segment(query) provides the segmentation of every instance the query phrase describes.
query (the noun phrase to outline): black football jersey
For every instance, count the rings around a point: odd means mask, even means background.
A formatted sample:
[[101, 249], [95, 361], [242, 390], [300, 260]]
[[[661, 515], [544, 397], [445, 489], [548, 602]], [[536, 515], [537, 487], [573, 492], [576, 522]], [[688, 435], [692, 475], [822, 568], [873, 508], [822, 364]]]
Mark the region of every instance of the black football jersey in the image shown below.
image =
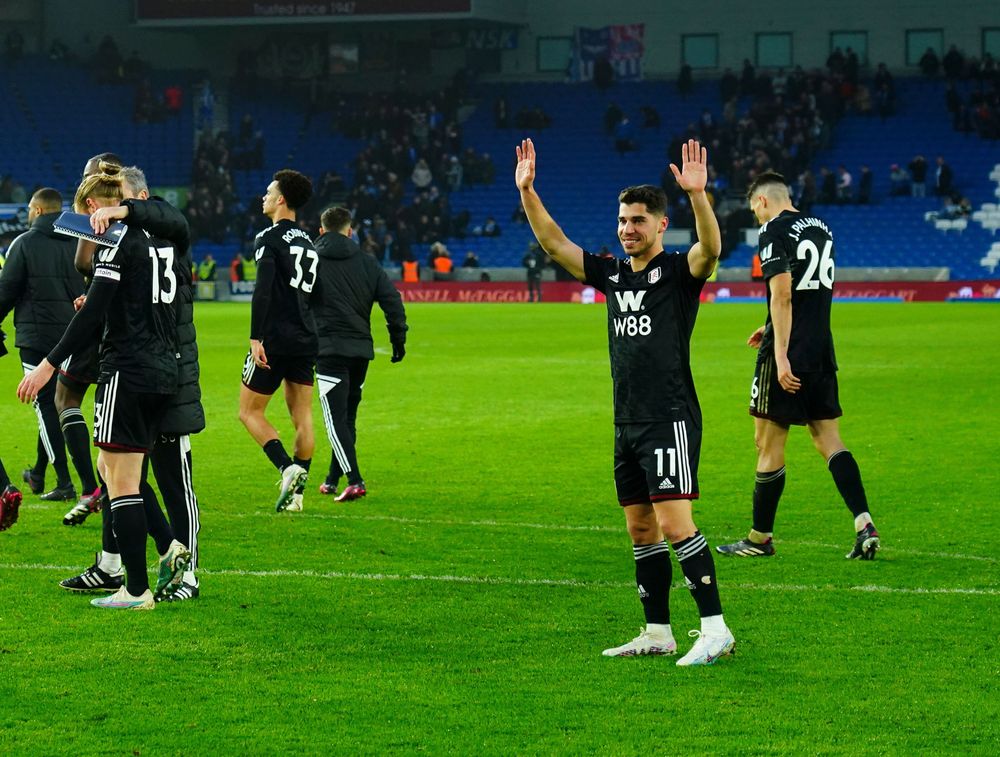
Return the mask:
[[[835, 253], [832, 233], [824, 222], [812, 215], [786, 210], [762, 226], [759, 237], [759, 255], [765, 280], [782, 273], [790, 272], [792, 279], [792, 327], [789, 343], [788, 355], [793, 371], [828, 371], [837, 369], [830, 319], [835, 273]], [[767, 285], [768, 314], [761, 346], [762, 351], [773, 354], [774, 338], [770, 312], [771, 292]]]
[[700, 410], [690, 367], [690, 340], [694, 327], [704, 281], [691, 276], [686, 254], [664, 252], [655, 257], [642, 272], [633, 272], [629, 261], [584, 254], [585, 282], [605, 294], [607, 303], [609, 348], [616, 424], [675, 420], [682, 409], [700, 421]]
[[138, 228], [130, 228], [116, 249], [97, 249], [94, 258], [94, 279], [106, 279], [117, 282], [117, 288], [106, 315], [100, 348], [100, 383], [107, 383], [117, 371], [121, 385], [132, 391], [157, 394], [173, 394], [177, 389], [178, 363], [176, 299], [179, 285], [174, 267], [177, 252], [172, 243], [153, 238]]
[[[267, 354], [293, 355], [317, 355], [317, 334], [310, 302], [318, 273], [318, 256], [310, 236], [286, 218], [256, 235], [254, 246], [258, 270], [258, 284], [253, 296], [254, 302], [250, 337], [262, 340]], [[269, 265], [275, 266], [268, 291], [262, 291], [262, 269]], [[269, 301], [266, 311], [261, 311], [259, 299], [263, 296]]]

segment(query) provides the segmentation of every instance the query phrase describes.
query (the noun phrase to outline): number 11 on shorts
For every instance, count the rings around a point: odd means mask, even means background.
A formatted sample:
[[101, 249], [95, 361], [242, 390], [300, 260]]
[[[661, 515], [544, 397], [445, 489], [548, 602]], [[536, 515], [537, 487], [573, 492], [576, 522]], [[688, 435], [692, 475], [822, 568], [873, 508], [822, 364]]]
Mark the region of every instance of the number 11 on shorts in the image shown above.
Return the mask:
[[[668, 448], [665, 450], [662, 448], [656, 448], [654, 452], [657, 462], [657, 476], [662, 477], [665, 475], [670, 476], [676, 476], [676, 450], [673, 448]], [[668, 459], [669, 467], [669, 471], [665, 473], [664, 468], [664, 451], [666, 451], [666, 455]]]

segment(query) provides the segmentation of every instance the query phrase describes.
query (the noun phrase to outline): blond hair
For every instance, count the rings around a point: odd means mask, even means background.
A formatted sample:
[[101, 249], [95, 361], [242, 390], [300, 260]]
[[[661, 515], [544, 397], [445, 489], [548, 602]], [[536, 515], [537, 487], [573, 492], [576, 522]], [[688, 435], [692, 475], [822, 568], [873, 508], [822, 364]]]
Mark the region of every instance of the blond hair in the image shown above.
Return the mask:
[[87, 213], [86, 199], [111, 201], [123, 199], [121, 166], [101, 160], [98, 165], [98, 172], [84, 178], [77, 190], [74, 200], [74, 210], [79, 213]]

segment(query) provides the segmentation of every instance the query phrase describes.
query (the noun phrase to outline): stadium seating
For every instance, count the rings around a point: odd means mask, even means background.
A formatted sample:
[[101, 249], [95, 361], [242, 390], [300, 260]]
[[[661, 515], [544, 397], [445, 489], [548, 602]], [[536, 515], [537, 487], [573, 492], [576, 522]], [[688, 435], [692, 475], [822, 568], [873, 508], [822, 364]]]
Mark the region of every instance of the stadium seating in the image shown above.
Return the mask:
[[[482, 84], [472, 93], [477, 106], [463, 126], [464, 144], [493, 157], [497, 178], [493, 185], [467, 185], [450, 197], [453, 210], [469, 209], [471, 230], [493, 215], [502, 227], [502, 236], [446, 240], [457, 263], [470, 251], [476, 252], [484, 266], [518, 266], [532, 237], [529, 227], [510, 220], [518, 199], [512, 180], [514, 147], [525, 134], [517, 128], [495, 128], [492, 103], [502, 94], [511, 114], [540, 106], [553, 120], [550, 128], [531, 134], [539, 153], [537, 189], [568, 235], [587, 249], [616, 248], [614, 195], [627, 184], [658, 183], [666, 166], [665, 148], [671, 137], [696, 121], [705, 107], [719, 118], [718, 82], [701, 80], [686, 99], [669, 82], [619, 83], [604, 92], [590, 85], [556, 83]], [[817, 156], [813, 167], [846, 165], [856, 176], [860, 165], [870, 165], [875, 178], [871, 205], [816, 206], [835, 231], [840, 266], [949, 266], [955, 279], [989, 277], [997, 265], [988, 263], [1000, 222], [1000, 165], [995, 144], [954, 130], [944, 104], [944, 83], [919, 79], [897, 80], [898, 112], [886, 120], [849, 114], [838, 124], [831, 148]], [[20, 178], [25, 185], [48, 184], [70, 192], [75, 185], [83, 158], [110, 147], [143, 165], [154, 187], [189, 184], [194, 141], [194, 113], [190, 104], [177, 116], [160, 123], [133, 124], [134, 93], [131, 84], [99, 85], [85, 68], [36, 56], [0, 65], [0, 96], [8, 105], [0, 114], [7, 145], [0, 172]], [[303, 108], [288, 98], [260, 93], [250, 99], [228, 96], [228, 119], [234, 134], [244, 113], [249, 113], [265, 136], [264, 168], [233, 171], [236, 192], [244, 201], [261, 193], [276, 169], [291, 164], [317, 177], [333, 167], [351, 182], [350, 164], [364, 143], [333, 132], [328, 114], [307, 118]], [[934, 157], [942, 154], [953, 168], [958, 189], [974, 203], [971, 222], [927, 223], [924, 214], [940, 209], [939, 198], [888, 197], [888, 165], [906, 164], [916, 153], [927, 156], [932, 181]], [[603, 128], [604, 112], [613, 101], [636, 123], [637, 150], [621, 157]], [[196, 71], [152, 74], [154, 90], [177, 81], [189, 96], [200, 76]], [[221, 245], [198, 243], [196, 259], [211, 251], [222, 266], [240, 245], [232, 238]], [[663, 121], [659, 129], [642, 129], [640, 110], [645, 104], [657, 108]], [[731, 253], [726, 265], [746, 266], [753, 251], [744, 245]]]

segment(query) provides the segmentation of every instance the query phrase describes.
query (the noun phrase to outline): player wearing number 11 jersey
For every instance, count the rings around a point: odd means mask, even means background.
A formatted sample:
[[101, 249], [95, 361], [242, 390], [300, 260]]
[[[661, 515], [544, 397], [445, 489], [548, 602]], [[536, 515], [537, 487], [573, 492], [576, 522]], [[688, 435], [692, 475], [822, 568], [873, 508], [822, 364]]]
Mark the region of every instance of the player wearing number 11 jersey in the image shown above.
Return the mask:
[[832, 232], [820, 218], [800, 212], [792, 205], [785, 179], [777, 173], [763, 173], [754, 180], [746, 196], [761, 226], [758, 249], [767, 289], [768, 314], [765, 325], [753, 332], [747, 344], [759, 349], [751, 391], [750, 412], [755, 418], [755, 440], [758, 450], [753, 506], [753, 527], [746, 539], [716, 548], [719, 553], [734, 556], [769, 556], [775, 553], [772, 537], [777, 506], [785, 484], [785, 447], [790, 425], [808, 425], [815, 448], [825, 459], [841, 496], [855, 519], [855, 544], [846, 557], [852, 559], [872, 560], [881, 543], [871, 517], [858, 465], [840, 438], [838, 417], [842, 414], [838, 394], [837, 369], [830, 320], [835, 272], [834, 242]]
[[682, 170], [670, 165], [679, 186], [687, 192], [695, 217], [698, 241], [684, 254], [668, 254], [663, 247], [663, 234], [668, 224], [665, 193], [652, 185], [631, 186], [619, 194], [618, 236], [628, 260], [606, 260], [587, 253], [570, 241], [547, 212], [534, 189], [535, 147], [529, 139], [516, 148], [518, 161], [515, 178], [529, 223], [542, 248], [571, 274], [607, 295], [609, 349], [614, 392], [615, 431], [614, 474], [618, 498], [633, 545], [636, 582], [647, 625], [635, 639], [602, 652], [609, 657], [676, 654], [677, 646], [670, 624], [669, 596], [672, 578], [671, 547], [675, 553], [701, 619], [701, 630], [689, 633], [699, 638], [677, 665], [706, 665], [732, 653], [736, 641], [724, 621], [712, 553], [692, 518], [692, 500], [698, 497], [697, 471], [701, 438], [701, 415], [690, 367], [690, 343], [702, 287], [717, 263], [721, 248], [720, 229], [705, 191], [707, 180], [707, 151], [693, 140], [682, 146]]
[[[286, 169], [277, 172], [262, 199], [264, 213], [274, 224], [258, 234], [254, 242], [257, 276], [251, 311], [250, 349], [244, 364], [240, 401], [240, 419], [274, 465], [281, 472], [280, 493], [275, 505], [277, 511], [302, 509], [302, 497], [314, 448], [312, 416], [312, 390], [317, 352], [317, 334], [310, 303], [317, 275], [318, 257], [311, 238], [296, 225], [296, 213], [312, 196], [312, 184], [308, 177], [296, 171]], [[283, 381], [285, 385], [285, 397], [295, 431], [294, 459], [290, 457], [265, 413], [270, 398]]]

